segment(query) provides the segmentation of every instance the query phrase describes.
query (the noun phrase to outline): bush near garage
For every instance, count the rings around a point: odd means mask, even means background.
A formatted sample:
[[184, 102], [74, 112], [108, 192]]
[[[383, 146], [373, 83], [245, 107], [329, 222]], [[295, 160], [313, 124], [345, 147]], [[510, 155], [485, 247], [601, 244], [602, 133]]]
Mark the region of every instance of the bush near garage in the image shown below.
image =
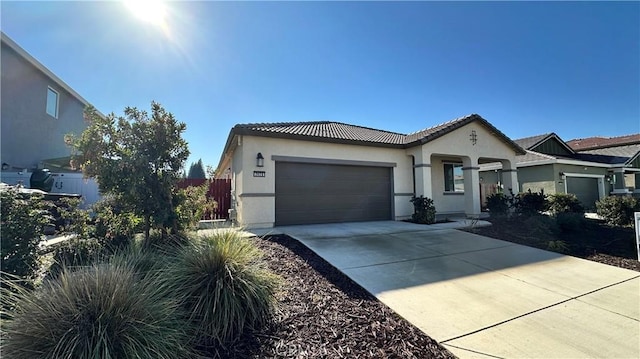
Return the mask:
[[544, 212], [548, 209], [548, 204], [547, 197], [542, 189], [540, 192], [532, 192], [530, 189], [526, 192], [520, 193], [515, 196], [513, 203], [513, 207], [518, 215], [529, 216], [540, 214]]
[[414, 194], [410, 200], [414, 207], [414, 213], [412, 216], [412, 220], [414, 223], [427, 224], [432, 224], [436, 222], [436, 209], [433, 200], [429, 198], [422, 195], [417, 198]]
[[603, 218], [607, 224], [615, 226], [627, 226], [633, 223], [634, 219], [634, 212], [640, 211], [640, 203], [636, 198], [629, 196], [608, 196], [596, 202], [597, 214]]
[[577, 213], [584, 214], [584, 208], [580, 202], [575, 194], [570, 194], [559, 193], [557, 194], [553, 194], [548, 197], [549, 210], [553, 215], [557, 215], [561, 213]]

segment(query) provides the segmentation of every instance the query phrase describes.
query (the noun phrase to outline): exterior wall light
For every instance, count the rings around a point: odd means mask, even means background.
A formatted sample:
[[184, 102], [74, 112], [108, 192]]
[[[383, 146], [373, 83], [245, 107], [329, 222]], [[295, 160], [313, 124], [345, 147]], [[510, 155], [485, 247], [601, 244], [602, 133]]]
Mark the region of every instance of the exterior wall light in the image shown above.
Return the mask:
[[566, 176], [564, 172], [559, 172], [559, 175], [562, 180], [565, 180], [566, 178]]
[[257, 162], [256, 163], [257, 167], [264, 167], [264, 158], [262, 154], [260, 153], [258, 153], [256, 159]]

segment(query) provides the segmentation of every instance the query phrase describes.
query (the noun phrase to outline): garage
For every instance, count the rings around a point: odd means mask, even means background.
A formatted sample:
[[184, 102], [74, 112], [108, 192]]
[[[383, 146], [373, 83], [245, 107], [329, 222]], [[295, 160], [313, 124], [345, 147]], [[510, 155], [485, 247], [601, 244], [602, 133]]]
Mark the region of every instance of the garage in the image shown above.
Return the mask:
[[567, 193], [571, 193], [576, 195], [578, 199], [587, 210], [591, 210], [595, 209], [595, 203], [599, 198], [599, 189], [598, 178], [586, 177], [566, 177], [567, 187]]
[[291, 162], [276, 162], [275, 181], [275, 219], [276, 225], [287, 225], [365, 221], [388, 220], [392, 219], [392, 167], [383, 167]]

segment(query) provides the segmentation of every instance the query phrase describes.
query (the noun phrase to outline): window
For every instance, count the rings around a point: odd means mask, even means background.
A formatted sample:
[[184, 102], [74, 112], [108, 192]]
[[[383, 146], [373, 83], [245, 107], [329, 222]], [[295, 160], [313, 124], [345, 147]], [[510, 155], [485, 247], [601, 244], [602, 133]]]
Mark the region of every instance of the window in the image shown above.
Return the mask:
[[49, 87], [47, 92], [46, 113], [55, 118], [58, 118], [58, 92]]
[[462, 168], [462, 164], [456, 163], [444, 163], [444, 168], [445, 192], [464, 192], [464, 178]]

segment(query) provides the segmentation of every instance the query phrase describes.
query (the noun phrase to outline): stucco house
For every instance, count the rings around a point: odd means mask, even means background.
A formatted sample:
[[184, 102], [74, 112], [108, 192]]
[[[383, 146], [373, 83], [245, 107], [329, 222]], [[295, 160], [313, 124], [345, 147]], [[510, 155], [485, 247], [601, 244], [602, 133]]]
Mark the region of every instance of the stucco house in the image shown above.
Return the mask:
[[523, 149], [479, 115], [473, 114], [410, 134], [403, 134], [335, 122], [311, 122], [256, 124], [240, 124], [232, 127], [215, 175], [232, 179], [232, 211], [239, 223], [252, 228], [299, 224], [378, 220], [402, 220], [410, 217], [414, 210], [409, 200], [413, 194], [433, 198], [439, 216], [463, 214], [469, 217], [478, 217], [481, 213], [479, 168], [483, 163], [501, 162], [501, 183], [517, 191], [516, 155], [525, 153]]
[[1, 140], [0, 159], [4, 170], [29, 170], [45, 166], [53, 170], [63, 170], [68, 167], [70, 149], [64, 144], [64, 135], [70, 133], [81, 133], [86, 126], [83, 119], [83, 110], [88, 103], [85, 99], [7, 36], [1, 32], [1, 97], [0, 101], [1, 131]]
[[[640, 139], [634, 141], [610, 141], [596, 149], [586, 140], [573, 140], [565, 143], [555, 132], [515, 140], [513, 141], [526, 150], [526, 154], [517, 156], [516, 161], [520, 191], [543, 191], [547, 194], [574, 193], [587, 209], [594, 209], [596, 201], [608, 195], [616, 195], [640, 193], [640, 188], [636, 188], [636, 184], [640, 185], [640, 181], [633, 181], [640, 173]], [[483, 183], [493, 183], [501, 185], [499, 177], [502, 165], [495, 163], [483, 165], [480, 173]]]
[[1, 33], [0, 84], [0, 135], [0, 160], [2, 164], [1, 181], [11, 185], [22, 184], [28, 187], [31, 173], [36, 168], [46, 168], [50, 170], [55, 179], [53, 193], [77, 193], [82, 195], [87, 206], [99, 199], [97, 183], [92, 179], [84, 180], [80, 172], [70, 168], [70, 150], [64, 142], [65, 135], [71, 133], [80, 134], [86, 127], [83, 115], [84, 108], [89, 104], [85, 99], [12, 40], [5, 33]]

